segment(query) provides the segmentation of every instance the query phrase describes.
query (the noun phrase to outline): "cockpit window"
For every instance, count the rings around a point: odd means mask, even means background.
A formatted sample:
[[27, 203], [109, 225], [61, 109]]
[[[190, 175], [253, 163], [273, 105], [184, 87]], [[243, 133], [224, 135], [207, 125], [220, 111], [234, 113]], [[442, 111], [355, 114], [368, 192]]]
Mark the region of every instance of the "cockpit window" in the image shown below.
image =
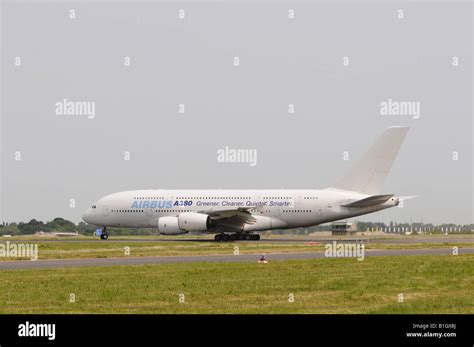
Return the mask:
[[92, 208], [95, 209], [96, 207], [96, 205], [93, 205]]

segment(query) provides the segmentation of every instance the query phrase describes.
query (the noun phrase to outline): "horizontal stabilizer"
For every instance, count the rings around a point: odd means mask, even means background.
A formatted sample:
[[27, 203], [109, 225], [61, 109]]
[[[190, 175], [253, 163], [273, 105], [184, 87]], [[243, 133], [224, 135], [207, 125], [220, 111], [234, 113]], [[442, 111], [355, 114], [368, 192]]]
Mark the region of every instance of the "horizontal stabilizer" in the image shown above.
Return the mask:
[[366, 207], [381, 204], [385, 202], [390, 199], [393, 195], [394, 194], [388, 194], [384, 195], [375, 195], [346, 204], [340, 206], [349, 207]]

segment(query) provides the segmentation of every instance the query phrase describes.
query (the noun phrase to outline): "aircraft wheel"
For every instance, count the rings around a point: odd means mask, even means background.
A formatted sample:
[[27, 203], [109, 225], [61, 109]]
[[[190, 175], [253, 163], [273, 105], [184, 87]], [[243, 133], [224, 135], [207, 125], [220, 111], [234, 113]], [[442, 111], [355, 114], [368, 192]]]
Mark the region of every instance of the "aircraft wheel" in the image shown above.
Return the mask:
[[215, 237], [215, 241], [219, 241], [218, 242], [222, 240], [222, 234], [216, 234]]

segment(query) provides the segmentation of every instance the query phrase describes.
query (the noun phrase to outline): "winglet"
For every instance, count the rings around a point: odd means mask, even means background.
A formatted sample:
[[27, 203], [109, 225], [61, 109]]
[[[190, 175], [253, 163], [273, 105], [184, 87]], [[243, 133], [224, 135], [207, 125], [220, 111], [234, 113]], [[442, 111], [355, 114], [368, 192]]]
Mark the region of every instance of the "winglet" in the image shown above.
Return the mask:
[[418, 196], [403, 196], [401, 197], [396, 197], [400, 200], [404, 200], [403, 201], [412, 199], [420, 197]]

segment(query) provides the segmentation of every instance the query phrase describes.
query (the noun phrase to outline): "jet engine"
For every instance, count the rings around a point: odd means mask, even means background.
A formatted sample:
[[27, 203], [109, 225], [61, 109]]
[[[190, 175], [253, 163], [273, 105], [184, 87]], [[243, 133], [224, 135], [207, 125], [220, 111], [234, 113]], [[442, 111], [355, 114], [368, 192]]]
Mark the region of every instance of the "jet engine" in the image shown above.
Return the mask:
[[185, 212], [178, 215], [178, 224], [179, 228], [188, 232], [191, 231], [205, 231], [209, 228], [211, 220], [209, 215], [205, 214], [190, 212]]
[[178, 217], [166, 216], [168, 217], [163, 217], [159, 218], [158, 223], [158, 230], [160, 234], [165, 235], [175, 235], [184, 234], [188, 232], [180, 229], [178, 225]]
[[189, 212], [185, 212], [176, 217], [171, 216], [163, 217], [159, 218], [158, 223], [158, 229], [160, 234], [167, 235], [175, 235], [184, 234], [191, 231], [205, 231], [209, 228], [211, 219], [209, 215], [199, 213]]

